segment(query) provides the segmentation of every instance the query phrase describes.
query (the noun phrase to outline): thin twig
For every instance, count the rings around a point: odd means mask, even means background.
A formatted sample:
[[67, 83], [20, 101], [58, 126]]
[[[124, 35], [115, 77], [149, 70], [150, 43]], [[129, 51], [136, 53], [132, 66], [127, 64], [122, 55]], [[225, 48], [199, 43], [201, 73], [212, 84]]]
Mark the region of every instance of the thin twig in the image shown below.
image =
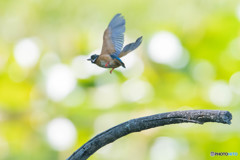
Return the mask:
[[97, 135], [93, 138], [87, 142], [72, 154], [67, 160], [85, 160], [87, 159], [100, 148], [126, 135], [134, 132], [138, 132], [144, 130], [156, 127], [161, 126], [180, 123], [194, 123], [203, 124], [207, 122], [214, 122], [226, 124], [231, 124], [232, 117], [231, 113], [227, 111], [213, 110], [188, 110], [184, 111], [179, 111], [163, 113], [158, 114], [139, 118], [130, 120], [126, 122], [120, 124], [101, 133]]

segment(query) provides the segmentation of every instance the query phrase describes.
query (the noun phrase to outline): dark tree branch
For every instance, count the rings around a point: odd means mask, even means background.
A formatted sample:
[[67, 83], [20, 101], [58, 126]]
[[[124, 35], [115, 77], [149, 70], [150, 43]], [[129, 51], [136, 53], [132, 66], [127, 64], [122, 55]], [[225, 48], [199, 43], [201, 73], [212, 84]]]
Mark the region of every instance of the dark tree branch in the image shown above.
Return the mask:
[[156, 127], [161, 126], [172, 124], [183, 123], [194, 123], [203, 124], [207, 122], [214, 122], [226, 124], [231, 124], [232, 117], [231, 113], [227, 111], [213, 110], [188, 110], [184, 111], [179, 111], [163, 113], [134, 119], [128, 121], [120, 124], [101, 133], [96, 136], [90, 140], [73, 153], [67, 160], [85, 160], [102, 147], [128, 134]]

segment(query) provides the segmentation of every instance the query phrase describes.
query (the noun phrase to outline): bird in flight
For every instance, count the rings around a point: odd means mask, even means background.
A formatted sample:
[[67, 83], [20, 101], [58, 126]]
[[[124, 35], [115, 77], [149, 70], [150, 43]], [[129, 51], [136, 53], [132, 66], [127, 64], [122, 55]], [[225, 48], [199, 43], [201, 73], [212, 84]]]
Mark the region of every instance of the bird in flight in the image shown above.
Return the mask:
[[120, 58], [126, 55], [130, 52], [134, 50], [141, 44], [142, 40], [142, 36], [140, 37], [134, 42], [127, 45], [123, 48], [124, 39], [125, 25], [125, 21], [124, 17], [120, 14], [116, 14], [112, 19], [107, 28], [104, 32], [102, 49], [100, 55], [95, 54], [91, 56], [88, 60], [97, 65], [104, 68], [112, 68], [110, 72], [111, 73], [116, 68], [120, 66], [126, 68], [125, 65]]

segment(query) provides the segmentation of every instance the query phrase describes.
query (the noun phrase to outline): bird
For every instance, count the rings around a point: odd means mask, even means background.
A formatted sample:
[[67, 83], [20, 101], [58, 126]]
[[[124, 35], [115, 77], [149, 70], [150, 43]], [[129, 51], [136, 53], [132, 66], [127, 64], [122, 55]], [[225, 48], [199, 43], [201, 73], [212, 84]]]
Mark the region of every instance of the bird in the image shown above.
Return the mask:
[[135, 42], [129, 44], [124, 47], [123, 46], [124, 40], [125, 24], [125, 20], [123, 16], [119, 13], [113, 17], [108, 26], [105, 30], [103, 36], [103, 42], [101, 51], [100, 55], [94, 54], [88, 59], [87, 60], [92, 62], [92, 63], [104, 68], [112, 68], [109, 73], [111, 74], [114, 69], [121, 66], [124, 68], [126, 68], [125, 64], [123, 62], [120, 58], [127, 55], [129, 53], [139, 47], [139, 46], [142, 42], [142, 36], [138, 38]]

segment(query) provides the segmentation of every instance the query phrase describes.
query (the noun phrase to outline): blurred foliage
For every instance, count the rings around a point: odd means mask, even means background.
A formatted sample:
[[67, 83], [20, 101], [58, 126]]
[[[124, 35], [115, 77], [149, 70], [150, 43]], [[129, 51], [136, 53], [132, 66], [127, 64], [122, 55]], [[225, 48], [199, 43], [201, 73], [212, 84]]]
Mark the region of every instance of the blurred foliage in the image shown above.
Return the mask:
[[[26, 0], [22, 1], [0, 0], [0, 7], [0, 152], [0, 159], [9, 160], [20, 159], [65, 159], [75, 150], [95, 135], [106, 129], [132, 118], [169, 111], [189, 109], [213, 109], [228, 110], [233, 113], [233, 120], [231, 125], [214, 124], [198, 125], [186, 124], [167, 126], [127, 136], [105, 147], [92, 156], [90, 160], [118, 160], [123, 159], [156, 160], [156, 154], [154, 148], [159, 151], [158, 159], [219, 159], [219, 157], [211, 157], [209, 152], [240, 152], [240, 123], [239, 94], [233, 91], [234, 86], [240, 90], [240, 77], [232, 86], [230, 82], [231, 76], [240, 71], [240, 9], [238, 1], [214, 0], [210, 1], [196, 0], [179, 0], [175, 1], [159, 0], [140, 1], [134, 0], [108, 1], [98, 1], [94, 0], [84, 1], [70, 0], [66, 1], [52, 0]], [[116, 69], [111, 76], [108, 69], [102, 70], [85, 60], [90, 54], [102, 46], [102, 35], [110, 20], [117, 13], [122, 13], [126, 20], [126, 42], [132, 42], [139, 36], [143, 35], [143, 43], [133, 54], [138, 60], [129, 70]], [[166, 31], [176, 36], [179, 40], [182, 47], [189, 57], [187, 64], [180, 68], [175, 68], [168, 65], [155, 62], [149, 55], [149, 44], [153, 35], [162, 31]], [[59, 116], [70, 120], [76, 128], [77, 134], [75, 142], [69, 147], [60, 151], [53, 147], [47, 137], [48, 123]], [[66, 76], [53, 79], [61, 85], [65, 86], [65, 83], [72, 82], [74, 89], [70, 89], [59, 99], [51, 98], [47, 92], [47, 86], [51, 69], [56, 64], [68, 71], [73, 69], [80, 69], [79, 76], [64, 82]], [[28, 38], [37, 45], [40, 54], [35, 64], [29, 67], [22, 67], [16, 57], [16, 47], [22, 40]], [[168, 145], [173, 149], [162, 152], [161, 143]], [[80, 60], [73, 68], [73, 60], [80, 55]], [[128, 55], [122, 59], [130, 66], [131, 62], [127, 63]], [[83, 71], [90, 74], [81, 78]], [[224, 107], [215, 104], [224, 102]], [[214, 95], [219, 92], [223, 92], [218, 97]], [[221, 157], [221, 159], [228, 159], [231, 157]]]

